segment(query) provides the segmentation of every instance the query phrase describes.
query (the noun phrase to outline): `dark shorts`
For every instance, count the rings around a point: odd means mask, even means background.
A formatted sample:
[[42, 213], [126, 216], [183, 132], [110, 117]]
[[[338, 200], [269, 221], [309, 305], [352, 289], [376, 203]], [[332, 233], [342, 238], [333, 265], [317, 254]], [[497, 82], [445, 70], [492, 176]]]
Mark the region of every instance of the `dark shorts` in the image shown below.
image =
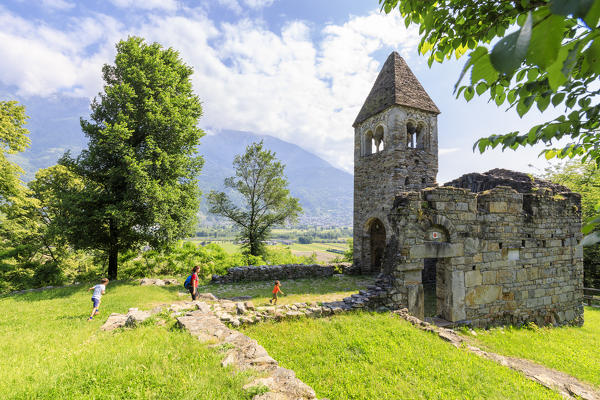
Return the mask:
[[189, 291], [193, 301], [197, 300], [198, 296], [198, 293], [196, 289], [196, 293], [194, 296], [194, 289], [195, 288], [191, 287], [188, 289]]
[[93, 306], [94, 308], [98, 308], [100, 304], [100, 299], [94, 298], [92, 298]]

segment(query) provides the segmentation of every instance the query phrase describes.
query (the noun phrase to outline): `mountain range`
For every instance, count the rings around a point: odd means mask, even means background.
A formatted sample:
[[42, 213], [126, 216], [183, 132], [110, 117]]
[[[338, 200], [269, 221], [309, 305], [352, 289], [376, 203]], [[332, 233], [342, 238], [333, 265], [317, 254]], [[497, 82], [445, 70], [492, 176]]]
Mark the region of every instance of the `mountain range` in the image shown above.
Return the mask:
[[[236, 154], [242, 154], [249, 144], [262, 140], [265, 148], [275, 152], [277, 159], [284, 164], [291, 194], [299, 199], [304, 212], [300, 220], [300, 224], [347, 226], [351, 225], [352, 219], [353, 178], [351, 174], [334, 167], [324, 160], [298, 146], [267, 135], [257, 135], [249, 132], [229, 131], [222, 131], [202, 137], [198, 152], [204, 157], [205, 163], [199, 178], [199, 184], [204, 195], [211, 190], [223, 190], [223, 182], [226, 177], [233, 175], [232, 161]], [[53, 165], [65, 151], [70, 151], [76, 156], [88, 143], [80, 128], [79, 118], [89, 116], [89, 103], [87, 99], [61, 96], [52, 98], [34, 97], [19, 100], [26, 106], [26, 113], [30, 118], [26, 127], [30, 130], [31, 146], [24, 152], [12, 157], [25, 171], [24, 180], [32, 180], [37, 170]], [[203, 198], [200, 214], [204, 223], [214, 223], [219, 221], [207, 213], [207, 205]]]

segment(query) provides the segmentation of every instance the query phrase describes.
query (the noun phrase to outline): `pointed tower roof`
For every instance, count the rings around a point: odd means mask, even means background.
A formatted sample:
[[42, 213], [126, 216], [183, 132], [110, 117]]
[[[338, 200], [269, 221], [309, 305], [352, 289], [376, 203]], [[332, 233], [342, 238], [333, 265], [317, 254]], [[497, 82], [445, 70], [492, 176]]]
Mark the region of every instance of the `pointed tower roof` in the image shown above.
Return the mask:
[[439, 110], [408, 66], [404, 59], [394, 50], [389, 56], [385, 62], [370, 92], [353, 124], [355, 126], [370, 117], [394, 105], [401, 105], [437, 114], [440, 114]]

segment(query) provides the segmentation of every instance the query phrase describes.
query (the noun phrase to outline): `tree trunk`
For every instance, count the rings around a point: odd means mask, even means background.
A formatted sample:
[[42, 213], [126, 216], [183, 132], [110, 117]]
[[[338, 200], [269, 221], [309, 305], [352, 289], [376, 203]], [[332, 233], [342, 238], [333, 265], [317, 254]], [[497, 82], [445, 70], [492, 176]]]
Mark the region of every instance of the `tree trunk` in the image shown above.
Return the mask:
[[114, 247], [110, 249], [109, 250], [108, 275], [108, 279], [112, 280], [116, 280], [117, 278], [118, 262], [118, 248]]
[[118, 260], [118, 253], [117, 238], [117, 234], [115, 224], [112, 218], [109, 222], [109, 231], [110, 239], [109, 256], [108, 275], [108, 279], [113, 280], [117, 280]]

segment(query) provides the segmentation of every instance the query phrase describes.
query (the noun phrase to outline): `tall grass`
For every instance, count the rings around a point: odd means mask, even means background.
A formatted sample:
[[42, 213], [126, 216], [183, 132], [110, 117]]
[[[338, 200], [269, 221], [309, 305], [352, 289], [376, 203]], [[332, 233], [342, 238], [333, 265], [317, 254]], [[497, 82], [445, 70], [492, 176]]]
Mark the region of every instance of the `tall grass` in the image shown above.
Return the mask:
[[122, 329], [112, 332], [99, 332], [99, 327], [110, 312], [126, 312], [129, 307], [148, 308], [155, 304], [175, 300], [177, 288], [141, 287], [137, 285], [110, 283], [101, 306], [102, 314], [91, 322], [85, 321], [91, 309], [90, 294], [82, 287], [62, 289], [9, 297], [0, 300], [0, 399], [247, 399], [241, 388], [249, 377], [245, 374], [236, 374], [219, 366], [222, 355], [200, 343], [185, 332], [175, 328], [172, 320], [163, 327], [151, 322], [137, 329]]
[[586, 307], [584, 315], [585, 324], [581, 327], [561, 327], [557, 328], [549, 327], [539, 328], [532, 326], [521, 328], [496, 328], [488, 331], [476, 330], [477, 336], [473, 338], [485, 347], [498, 353], [530, 359], [554, 369], [562, 371], [595, 385], [600, 388], [600, 310], [596, 308]]
[[389, 314], [353, 313], [324, 319], [305, 319], [280, 323], [266, 323], [249, 327], [243, 331], [251, 337], [258, 340], [281, 365], [294, 370], [299, 378], [314, 388], [319, 396], [338, 400], [353, 399], [560, 399], [557, 394], [528, 380], [518, 373], [460, 349], [456, 349], [433, 334], [418, 330], [402, 320]]

